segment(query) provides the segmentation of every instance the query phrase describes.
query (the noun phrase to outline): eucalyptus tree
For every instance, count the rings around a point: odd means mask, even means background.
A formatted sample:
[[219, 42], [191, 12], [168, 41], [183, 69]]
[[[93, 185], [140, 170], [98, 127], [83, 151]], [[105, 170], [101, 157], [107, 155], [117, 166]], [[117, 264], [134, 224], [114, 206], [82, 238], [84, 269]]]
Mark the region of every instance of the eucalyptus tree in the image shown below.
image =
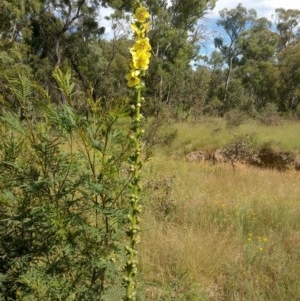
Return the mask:
[[[191, 61], [199, 54], [199, 41], [202, 37], [198, 25], [198, 21], [210, 10], [214, 8], [216, 0], [146, 0], [145, 3], [149, 9], [151, 16], [151, 31], [149, 36], [152, 47], [152, 58], [148, 74], [146, 79], [147, 93], [153, 100], [153, 104], [148, 106], [151, 113], [158, 112], [161, 102], [176, 106], [176, 102], [180, 100], [184, 96], [180, 94], [183, 90], [179, 88], [184, 85], [189, 78], [188, 73], [191, 72]], [[107, 0], [102, 3], [122, 12], [131, 11], [134, 7], [136, 1], [131, 1], [123, 0], [119, 1], [113, 0]], [[126, 18], [126, 14], [122, 16]]]
[[152, 16], [152, 29], [150, 36], [153, 54], [152, 63], [148, 78], [149, 83], [147, 87], [151, 87], [151, 92], [154, 98], [159, 104], [163, 102], [171, 105], [177, 107], [177, 102], [182, 100], [186, 96], [181, 93], [185, 89], [180, 89], [188, 79], [191, 72], [191, 62], [199, 55], [199, 42], [202, 38], [201, 31], [199, 30], [198, 21], [215, 6], [215, 0], [184, 0], [173, 0], [169, 1], [155, 0], [147, 0]]
[[12, 43], [16, 41], [19, 41], [26, 36], [26, 29], [30, 23], [30, 16], [34, 15], [40, 10], [41, 6], [41, 1], [35, 0], [22, 1], [14, 0], [4, 0], [0, 2], [0, 38], [2, 46], [6, 44]]
[[249, 27], [250, 27], [256, 18], [256, 11], [253, 9], [248, 9], [244, 7], [240, 4], [236, 8], [229, 10], [226, 8], [219, 12], [220, 18], [217, 23], [218, 26], [222, 27], [223, 31], [225, 32], [226, 36], [221, 36], [214, 39], [215, 47], [217, 49], [221, 52], [225, 63], [227, 65], [227, 69], [225, 77], [224, 93], [223, 100], [225, 107], [229, 105], [227, 104], [228, 98], [228, 91], [229, 85], [232, 75], [234, 69], [237, 65], [239, 61], [242, 54], [242, 50], [239, 43], [239, 40], [243, 32]]
[[7, 0], [0, 3], [0, 37], [3, 43], [22, 42], [28, 44], [30, 52], [42, 58], [46, 57], [57, 66], [61, 64], [63, 57], [64, 44], [64, 40], [67, 35], [76, 32], [80, 32], [84, 38], [88, 38], [103, 33], [103, 28], [99, 27], [96, 17], [97, 10], [100, 4], [100, 1], [92, 1], [82, 0], [78, 1], [50, 0], [43, 1], [33, 0], [25, 1]]
[[[130, 36], [106, 40], [103, 34], [106, 30], [99, 17], [105, 7], [113, 11], [115, 19], [122, 18], [128, 21], [128, 12], [133, 10], [135, 6], [135, 1], [129, 0], [47, 0], [43, 1], [35, 0], [20, 1], [14, 0], [0, 1], [0, 68], [8, 72], [28, 69], [32, 79], [39, 81], [45, 88], [53, 86], [51, 74], [56, 67], [71, 67], [75, 82], [85, 91], [92, 90], [95, 99], [101, 96], [109, 98], [113, 95], [123, 95], [127, 91], [120, 89], [125, 80], [122, 76], [125, 71], [126, 60], [129, 56], [125, 52], [127, 46], [130, 41]], [[151, 13], [152, 30], [149, 37], [151, 42], [153, 57], [147, 79], [147, 94], [159, 102], [175, 103], [183, 97], [180, 87], [187, 81], [192, 70], [191, 61], [199, 54], [199, 41], [202, 37], [197, 22], [210, 10], [215, 6], [216, 0], [144, 0]], [[13, 55], [10, 51], [15, 48], [20, 53]], [[56, 93], [52, 89], [49, 93]]]
[[239, 39], [237, 43], [241, 50], [242, 55], [241, 62], [242, 64], [248, 61], [256, 61], [273, 60], [276, 52], [276, 48], [279, 40], [278, 34], [272, 30], [272, 22], [265, 17], [253, 20], [251, 27], [250, 27], [242, 32]]
[[43, 1], [40, 11], [35, 16], [31, 17], [31, 35], [29, 40], [27, 41], [30, 46], [32, 55], [36, 55], [40, 58], [47, 58], [53, 66], [60, 66], [65, 58], [65, 50], [69, 47], [68, 38], [74, 34], [78, 36], [83, 40], [87, 41], [93, 38], [96, 38], [103, 33], [104, 28], [98, 26], [97, 17], [97, 10], [99, 6], [98, 1], [88, 1], [84, 0], [76, 1], [52, 0]]
[[238, 42], [239, 47], [241, 50], [241, 56], [239, 69], [236, 75], [242, 80], [243, 84], [246, 89], [249, 99], [252, 99], [257, 110], [264, 106], [269, 102], [278, 102], [279, 76], [279, 71], [276, 63], [275, 56], [279, 38], [278, 34], [272, 31], [272, 22], [265, 18], [260, 18], [253, 21], [252, 26], [242, 32]]
[[[91, 45], [92, 41], [99, 40], [106, 29], [100, 24], [98, 17], [101, 10], [101, 6], [102, 2], [97, 0], [90, 1], [86, 0], [75, 1], [57, 0], [49, 0], [43, 1], [33, 0], [23, 1], [8, 0], [0, 2], [0, 67], [2, 70], [0, 77], [1, 85], [5, 91], [5, 77], [14, 77], [17, 73], [26, 71], [33, 79], [38, 81], [45, 87], [50, 88], [54, 82], [50, 75], [57, 66], [68, 67], [74, 62], [74, 56], [83, 56], [90, 57], [94, 49]], [[79, 83], [84, 87], [83, 81], [75, 70], [74, 75], [77, 75]], [[78, 70], [83, 68], [77, 66]], [[55, 89], [53, 90], [49, 93], [54, 93]], [[92, 60], [90, 64], [92, 67]]]
[[300, 79], [300, 58], [299, 54], [300, 48], [300, 10], [294, 9], [288, 9], [278, 8], [276, 11], [276, 28], [279, 35], [279, 38], [277, 50], [277, 56], [276, 56], [280, 82], [280, 87], [278, 93], [279, 97], [278, 106], [281, 111], [293, 111], [299, 108], [300, 100], [300, 87], [299, 83]]
[[279, 108], [284, 111], [295, 110], [300, 102], [300, 42], [294, 44], [288, 45], [279, 55], [278, 59], [279, 63], [280, 77], [281, 80], [280, 95], [281, 100]]
[[119, 3], [123, 1], [87, 0], [47, 0], [43, 1], [35, 0], [20, 1], [16, 0], [6, 0], [0, 2], [0, 34], [1, 46], [6, 42], [21, 42], [29, 44], [32, 52], [42, 57], [48, 57], [54, 64], [59, 65], [64, 58], [64, 50], [73, 42], [66, 39], [73, 34], [80, 38], [85, 42], [95, 39], [100, 39], [106, 28], [102, 26], [100, 16], [104, 7], [110, 6], [114, 8], [117, 7], [115, 3]]
[[297, 40], [297, 36], [299, 36], [299, 28], [297, 29], [298, 26], [300, 21], [300, 10], [294, 9], [288, 9], [278, 8], [275, 10], [276, 16], [276, 27], [279, 34], [280, 35], [280, 39], [278, 45], [278, 50], [279, 52], [285, 49], [289, 44], [294, 44]]

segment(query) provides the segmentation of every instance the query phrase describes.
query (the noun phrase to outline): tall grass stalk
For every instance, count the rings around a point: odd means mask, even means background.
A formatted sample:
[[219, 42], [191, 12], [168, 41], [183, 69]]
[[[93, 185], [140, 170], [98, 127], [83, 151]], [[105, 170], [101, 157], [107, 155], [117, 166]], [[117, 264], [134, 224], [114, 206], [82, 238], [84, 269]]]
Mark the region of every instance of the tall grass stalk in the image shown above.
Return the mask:
[[137, 254], [136, 245], [139, 241], [139, 224], [140, 220], [139, 216], [141, 211], [140, 200], [140, 169], [142, 165], [141, 156], [141, 139], [143, 132], [141, 125], [142, 113], [141, 115], [142, 97], [142, 90], [144, 86], [142, 79], [149, 65], [150, 53], [151, 48], [149, 41], [146, 35], [150, 27], [148, 20], [151, 17], [147, 10], [140, 1], [137, 1], [137, 7], [133, 16], [134, 20], [131, 26], [135, 35], [135, 43], [130, 49], [132, 56], [132, 60], [130, 64], [130, 70], [126, 77], [128, 81], [128, 86], [135, 88], [135, 101], [131, 108], [133, 112], [131, 132], [132, 154], [130, 157], [130, 169], [132, 176], [130, 181], [131, 193], [129, 197], [130, 207], [130, 211], [128, 215], [128, 222], [129, 226], [126, 233], [129, 239], [128, 245], [125, 247], [127, 259], [124, 268], [125, 275], [124, 278], [124, 286], [126, 290], [123, 300], [126, 301], [136, 300], [136, 288], [137, 260]]

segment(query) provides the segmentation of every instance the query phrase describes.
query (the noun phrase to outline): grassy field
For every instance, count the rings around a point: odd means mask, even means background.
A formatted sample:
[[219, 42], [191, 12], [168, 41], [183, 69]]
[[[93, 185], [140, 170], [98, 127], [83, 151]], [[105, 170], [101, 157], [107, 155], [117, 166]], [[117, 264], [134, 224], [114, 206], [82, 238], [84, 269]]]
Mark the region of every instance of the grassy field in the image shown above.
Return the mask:
[[[234, 168], [230, 163], [212, 164], [208, 162], [188, 162], [185, 158], [188, 153], [195, 150], [211, 151], [226, 145], [238, 136], [247, 134], [254, 136], [257, 149], [267, 143], [276, 151], [290, 151], [300, 154], [299, 122], [287, 121], [277, 126], [264, 126], [252, 120], [237, 127], [229, 127], [224, 120], [209, 118], [197, 123], [171, 123], [161, 127], [158, 141], [167, 136], [168, 143], [154, 143], [153, 154], [144, 164], [142, 171], [144, 209], [141, 218], [141, 243], [139, 247], [139, 301], [300, 301], [300, 172], [292, 169], [282, 172], [275, 170], [250, 167], [237, 161]], [[119, 278], [123, 264], [123, 247], [119, 254], [113, 245], [110, 253], [110, 245], [99, 244], [99, 236], [93, 227], [100, 219], [99, 230], [107, 229], [105, 234], [116, 236], [116, 243], [123, 234], [123, 223], [120, 233], [116, 232], [114, 215], [109, 220], [112, 225], [106, 228], [101, 224], [115, 207], [117, 220], [124, 212], [119, 212], [114, 197], [116, 192], [123, 191], [122, 173], [123, 163], [121, 158], [119, 167], [114, 164], [107, 164], [100, 152], [93, 153], [93, 148], [86, 147], [87, 154], [81, 151], [88, 136], [83, 136], [82, 140], [75, 136], [74, 145], [70, 148], [71, 140], [62, 140], [62, 145], [56, 144], [57, 140], [37, 135], [37, 140], [29, 141], [26, 137], [17, 162], [20, 167], [20, 176], [7, 164], [2, 164], [3, 169], [2, 178], [2, 202], [7, 199], [2, 216], [11, 221], [2, 232], [13, 240], [6, 239], [9, 262], [15, 262], [12, 271], [20, 270], [40, 295], [50, 292], [57, 298], [59, 293], [63, 296], [65, 289], [72, 291], [74, 275], [84, 275], [77, 282], [78, 286], [89, 282], [93, 264], [99, 259], [98, 254], [108, 256], [100, 259], [109, 263], [107, 293], [103, 300], [120, 300], [123, 292]], [[58, 275], [49, 273], [43, 278], [34, 272], [29, 274], [16, 260], [15, 247], [25, 242], [23, 233], [29, 233], [26, 243], [33, 249], [46, 239], [45, 243], [54, 255], [44, 257], [47, 264], [52, 265], [51, 258], [62, 258], [60, 262], [70, 265]], [[16, 136], [7, 135], [7, 128], [3, 126], [1, 134], [3, 139], [2, 159], [19, 147], [18, 139], [21, 131], [16, 131]], [[108, 210], [102, 210], [105, 215], [99, 217], [94, 204], [87, 202], [99, 195], [99, 191], [113, 197], [104, 200], [113, 200], [105, 205]], [[122, 145], [112, 132], [107, 138], [107, 155], [122, 153]], [[15, 217], [19, 211], [31, 211], [39, 213], [31, 225], [25, 215], [22, 226], [25, 230], [12, 232], [11, 228], [19, 229], [21, 223]], [[70, 209], [77, 213], [83, 211], [82, 220], [89, 214], [97, 218], [87, 224], [74, 222], [73, 215], [68, 216]], [[79, 186], [73, 184], [82, 170], [90, 167]], [[65, 233], [72, 233], [71, 238], [76, 231], [71, 253]], [[49, 170], [40, 179], [32, 167]], [[91, 176], [94, 167], [99, 168], [99, 175], [96, 180]], [[57, 187], [60, 181], [67, 184], [63, 194]], [[11, 199], [7, 197], [9, 189], [19, 194]], [[79, 197], [72, 208], [69, 203], [79, 192]], [[126, 119], [118, 127], [129, 127]], [[40, 273], [40, 265], [29, 268]], [[10, 283], [18, 283], [18, 277], [13, 277]], [[20, 258], [27, 256], [20, 247]], [[52, 300], [54, 297], [40, 298], [34, 300]], [[9, 114], [7, 122], [16, 123]], [[40, 192], [40, 182], [47, 186]], [[53, 224], [60, 230], [58, 234], [53, 230]], [[69, 160], [75, 163], [70, 170]], [[63, 239], [57, 239], [55, 235], [62, 235]], [[28, 202], [28, 190], [32, 203]], [[74, 257], [80, 263], [73, 264]], [[44, 268], [47, 274], [49, 269], [45, 264]], [[99, 148], [100, 144], [95, 144], [95, 150]], [[70, 283], [70, 288], [66, 287], [65, 283]], [[64, 247], [69, 252], [63, 253]], [[58, 174], [57, 165], [61, 168]], [[49, 190], [51, 203], [48, 198]]]
[[176, 131], [176, 139], [169, 145], [160, 149], [168, 153], [172, 152], [176, 152], [180, 154], [186, 153], [190, 151], [201, 149], [209, 150], [219, 148], [230, 142], [234, 137], [244, 134], [253, 135], [254, 139], [258, 146], [263, 144], [270, 143], [277, 148], [286, 151], [300, 152], [300, 133], [299, 135], [300, 122], [294, 121], [286, 121], [279, 125], [275, 126], [267, 126], [253, 120], [248, 121], [237, 127], [232, 127], [227, 125], [225, 119], [215, 118], [205, 118], [199, 123], [180, 123], [170, 124], [163, 129], [166, 132]]
[[145, 300], [236, 301], [270, 300], [281, 301], [300, 300], [300, 176], [300, 172], [292, 171], [282, 172], [239, 165], [233, 170], [231, 166], [225, 164], [213, 165], [197, 162], [185, 162], [182, 157], [173, 158], [169, 155], [175, 152], [183, 154], [188, 151], [198, 149], [218, 148], [231, 139], [232, 135], [242, 133], [256, 133], [258, 143], [272, 142], [283, 150], [299, 151], [300, 147], [298, 136], [299, 123], [286, 123], [276, 127], [267, 127], [252, 123], [245, 124], [238, 128], [229, 128], [220, 120], [210, 120], [197, 125], [189, 124], [175, 124], [178, 133], [176, 138], [170, 145], [160, 149], [144, 168], [145, 192], [149, 192], [144, 208], [142, 242], [140, 246], [140, 262], [142, 287], [145, 292]]

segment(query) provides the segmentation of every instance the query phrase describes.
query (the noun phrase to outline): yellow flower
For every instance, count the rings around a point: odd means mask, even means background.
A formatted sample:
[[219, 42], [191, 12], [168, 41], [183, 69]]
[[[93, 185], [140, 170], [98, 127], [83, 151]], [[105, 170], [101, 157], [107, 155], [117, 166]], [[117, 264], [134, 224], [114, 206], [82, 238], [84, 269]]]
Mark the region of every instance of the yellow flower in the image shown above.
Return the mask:
[[146, 32], [149, 32], [151, 24], [150, 22], [145, 23], [141, 25], [137, 24], [139, 23], [134, 22], [132, 23], [131, 24], [131, 28], [136, 35], [140, 38], [144, 37]]
[[147, 70], [150, 62], [151, 53], [150, 52], [142, 51], [136, 51], [138, 52], [133, 52], [132, 55], [133, 61], [133, 65], [135, 69], [140, 69]]
[[134, 70], [130, 70], [130, 72], [124, 77], [126, 78], [128, 82], [127, 83], [128, 86], [131, 87], [137, 86], [140, 82], [140, 78], [138, 77], [139, 73], [138, 71]]
[[136, 35], [140, 36], [141, 34], [145, 32], [145, 30], [142, 26], [141, 28], [136, 25], [138, 24], [134, 23], [131, 23], [131, 28], [136, 34]]
[[151, 46], [149, 42], [149, 38], [141, 38], [143, 39], [138, 39], [134, 45], [133, 44], [132, 50], [137, 51], [151, 51]]
[[147, 32], [151, 31], [150, 30], [151, 24], [151, 22], [146, 22], [148, 23], [144, 23], [143, 26], [144, 30]]
[[141, 82], [141, 76], [145, 74], [140, 74], [140, 71], [144, 71], [148, 69], [150, 61], [151, 53], [151, 46], [149, 42], [149, 38], [145, 37], [150, 28], [150, 22], [146, 22], [150, 17], [149, 13], [145, 7], [139, 7], [135, 12], [134, 17], [135, 21], [131, 25], [132, 30], [135, 34], [136, 40], [135, 44], [129, 49], [132, 56], [132, 60], [130, 64], [131, 71], [124, 77], [127, 79], [128, 83], [127, 83], [129, 87], [133, 87], [138, 86]]
[[148, 11], [147, 12], [147, 8], [143, 7], [138, 7], [140, 8], [137, 8], [135, 12], [134, 17], [138, 22], [142, 23], [146, 22], [146, 20], [150, 18], [150, 15]]

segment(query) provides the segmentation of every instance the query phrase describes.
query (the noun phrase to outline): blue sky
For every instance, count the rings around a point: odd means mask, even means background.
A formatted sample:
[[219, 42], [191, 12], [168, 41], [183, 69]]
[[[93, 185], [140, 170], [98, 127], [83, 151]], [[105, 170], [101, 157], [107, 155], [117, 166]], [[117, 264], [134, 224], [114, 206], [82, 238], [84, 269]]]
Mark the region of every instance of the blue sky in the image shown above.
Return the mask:
[[209, 55], [214, 48], [213, 39], [218, 36], [221, 29], [216, 26], [217, 19], [219, 18], [219, 11], [225, 8], [230, 9], [234, 8], [240, 3], [248, 9], [252, 8], [256, 10], [258, 17], [265, 17], [274, 22], [276, 17], [274, 16], [276, 8], [293, 9], [300, 9], [300, 0], [263, 0], [249, 0], [245, 1], [239, 0], [218, 0], [215, 9], [205, 16], [201, 22], [208, 32], [207, 35], [207, 41], [202, 43], [201, 52], [202, 55]]
[[[216, 23], [219, 16], [219, 11], [225, 8], [230, 9], [234, 8], [240, 3], [248, 9], [252, 8], [256, 10], [258, 17], [267, 17], [270, 21], [275, 21], [274, 16], [275, 10], [276, 8], [293, 9], [300, 9], [300, 0], [235, 0], [217, 0], [216, 6], [214, 10], [207, 14], [201, 22], [204, 26], [208, 32], [207, 35], [207, 41], [203, 43], [201, 50], [201, 55], [210, 54], [214, 48], [213, 44], [213, 40], [218, 34], [219, 29], [217, 28]], [[109, 29], [110, 25], [111, 25], [110, 21], [105, 20], [103, 16], [111, 14], [112, 10], [101, 10], [100, 24], [106, 27], [106, 37], [111, 39], [112, 33]]]
[[295, 9], [300, 9], [300, 0], [245, 0], [247, 1], [239, 0], [217, 0], [216, 6], [212, 13], [210, 13], [208, 17], [217, 17], [219, 16], [218, 12], [224, 8], [229, 8], [227, 9], [235, 8], [240, 2], [244, 7], [248, 8], [254, 8], [257, 12], [259, 17], [266, 17], [270, 19], [274, 13], [276, 8]]

